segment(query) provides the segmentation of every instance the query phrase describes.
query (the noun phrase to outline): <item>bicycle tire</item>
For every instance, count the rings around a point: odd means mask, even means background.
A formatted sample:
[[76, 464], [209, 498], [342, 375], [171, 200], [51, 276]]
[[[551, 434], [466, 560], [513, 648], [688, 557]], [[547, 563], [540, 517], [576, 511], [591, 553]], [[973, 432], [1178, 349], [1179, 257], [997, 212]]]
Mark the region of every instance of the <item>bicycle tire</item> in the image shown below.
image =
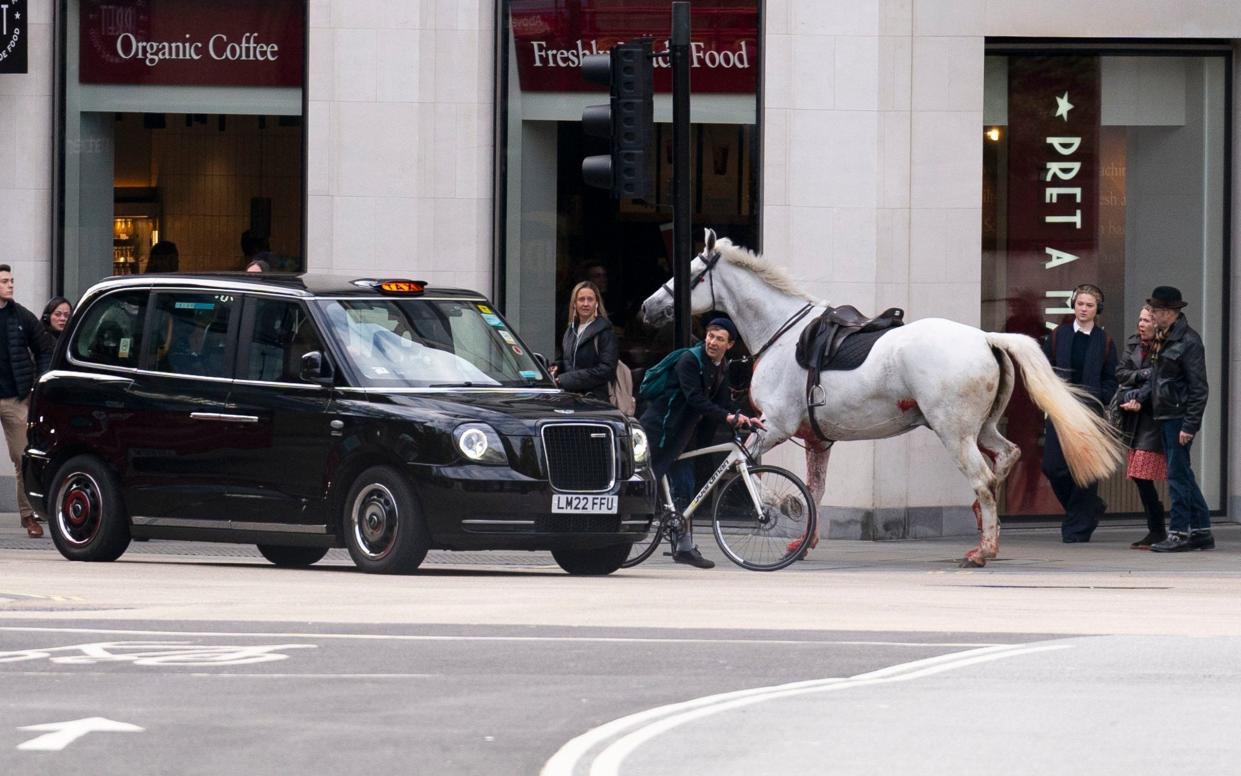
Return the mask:
[[646, 535], [633, 544], [628, 557], [621, 565], [622, 569], [633, 568], [650, 558], [661, 545], [666, 533], [666, 520], [661, 516], [657, 515], [653, 519]]
[[734, 477], [722, 486], [716, 499], [712, 523], [717, 544], [730, 560], [745, 569], [757, 571], [773, 571], [785, 568], [799, 559], [806, 544], [817, 528], [817, 508], [808, 489], [802, 480], [787, 470], [773, 466], [757, 466], [749, 469], [749, 476], [759, 490], [764, 506], [761, 514], [757, 514], [743, 477]]

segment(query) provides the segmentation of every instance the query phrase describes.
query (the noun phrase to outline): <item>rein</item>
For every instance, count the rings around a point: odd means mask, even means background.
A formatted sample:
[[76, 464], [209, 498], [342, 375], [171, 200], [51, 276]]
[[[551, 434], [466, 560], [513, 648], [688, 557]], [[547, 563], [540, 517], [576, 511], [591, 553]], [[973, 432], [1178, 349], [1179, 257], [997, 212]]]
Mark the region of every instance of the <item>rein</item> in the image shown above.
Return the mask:
[[761, 357], [777, 340], [810, 312], [815, 306], [813, 302], [808, 302], [788, 319], [784, 323], [752, 357], [753, 361], [757, 362]]

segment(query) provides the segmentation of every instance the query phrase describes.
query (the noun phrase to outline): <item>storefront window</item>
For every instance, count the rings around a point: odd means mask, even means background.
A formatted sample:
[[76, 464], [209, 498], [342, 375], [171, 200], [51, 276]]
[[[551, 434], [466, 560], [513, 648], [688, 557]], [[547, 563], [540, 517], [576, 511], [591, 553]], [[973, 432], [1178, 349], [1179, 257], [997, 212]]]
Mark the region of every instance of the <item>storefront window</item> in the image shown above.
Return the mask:
[[[652, 36], [656, 53], [665, 50], [671, 21], [671, 2], [656, 0], [507, 0], [501, 8], [506, 45], [501, 64], [503, 162], [500, 166], [502, 296], [505, 312], [535, 349], [554, 354], [566, 323], [569, 290], [580, 279], [599, 283], [609, 316], [621, 338], [622, 360], [634, 367], [649, 365], [670, 348], [671, 330], [650, 331], [640, 322], [640, 302], [670, 277], [672, 194], [671, 73], [667, 57], [655, 60], [655, 116], [660, 149], [650, 171], [657, 181], [655, 202], [613, 201], [607, 192], [584, 185], [580, 166], [584, 156], [607, 152], [604, 142], [584, 136], [580, 122], [583, 107], [608, 101], [607, 91], [582, 79], [577, 63], [583, 53], [602, 53], [617, 42]], [[708, 0], [692, 4], [692, 191], [694, 235], [707, 225], [741, 244], [757, 247], [758, 182], [757, 84], [761, 73], [758, 0]]]
[[63, 131], [59, 151], [63, 171], [59, 284], [74, 299], [103, 276], [157, 271], [243, 270], [247, 255], [261, 254], [273, 269], [296, 270], [302, 268], [304, 220], [304, 134], [302, 118], [306, 17], [306, 0], [218, 0], [209, 4], [187, 0], [64, 0], [64, 26]]
[[[1205, 342], [1211, 395], [1199, 438], [1192, 449], [1193, 466], [1212, 510], [1222, 508], [1225, 440], [1221, 418], [1225, 402], [1228, 263], [1227, 163], [1228, 58], [1222, 54], [1191, 51], [1112, 54], [1096, 50], [1029, 50], [992, 45], [985, 67], [983, 247], [983, 327], [1040, 337], [1072, 316], [1069, 299], [1076, 284], [1091, 283], [1103, 289], [1106, 304], [1100, 320], [1122, 354], [1150, 290], [1159, 285], [1178, 286], [1190, 304], [1184, 311]], [[1019, 385], [1005, 417], [1005, 434], [1022, 448], [1022, 460], [1007, 482], [1001, 508], [1004, 515], [1054, 515], [1062, 511], [1041, 472], [1043, 417]], [[1099, 488], [1111, 514], [1142, 511], [1136, 490], [1120, 471]]]

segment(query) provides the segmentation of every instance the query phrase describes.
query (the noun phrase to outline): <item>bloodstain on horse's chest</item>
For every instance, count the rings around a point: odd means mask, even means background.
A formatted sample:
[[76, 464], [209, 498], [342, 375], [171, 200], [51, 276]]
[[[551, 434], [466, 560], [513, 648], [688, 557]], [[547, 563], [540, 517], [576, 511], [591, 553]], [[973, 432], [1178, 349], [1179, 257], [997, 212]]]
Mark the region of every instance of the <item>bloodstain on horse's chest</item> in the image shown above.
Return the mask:
[[901, 412], [906, 412], [912, 409], [917, 409], [917, 402], [911, 398], [909, 399], [902, 399], [897, 402], [897, 405]]

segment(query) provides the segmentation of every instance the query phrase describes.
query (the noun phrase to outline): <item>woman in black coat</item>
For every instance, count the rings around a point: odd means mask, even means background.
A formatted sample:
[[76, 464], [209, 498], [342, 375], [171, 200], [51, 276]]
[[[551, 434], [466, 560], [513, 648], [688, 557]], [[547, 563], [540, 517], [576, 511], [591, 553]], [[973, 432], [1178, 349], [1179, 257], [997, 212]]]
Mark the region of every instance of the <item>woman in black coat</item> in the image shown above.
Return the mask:
[[[1074, 319], [1057, 327], [1045, 343], [1047, 355], [1057, 374], [1072, 384], [1085, 390], [1097, 403], [1097, 409], [1101, 412], [1111, 400], [1117, 388], [1116, 374], [1117, 352], [1113, 342], [1096, 320], [1102, 309], [1103, 293], [1095, 285], [1083, 284], [1074, 289], [1071, 300], [1074, 311]], [[1055, 426], [1048, 420], [1045, 427], [1045, 442], [1042, 468], [1065, 512], [1061, 527], [1062, 539], [1065, 543], [1088, 542], [1107, 505], [1097, 496], [1097, 482], [1083, 488], [1073, 480], [1062, 452]]]
[[1155, 337], [1156, 327], [1150, 307], [1145, 305], [1140, 313], [1137, 332], [1129, 338], [1125, 355], [1118, 364], [1116, 372], [1122, 394], [1120, 408], [1125, 411], [1125, 434], [1130, 437], [1126, 474], [1137, 487], [1148, 520], [1148, 535], [1130, 545], [1132, 549], [1147, 549], [1166, 538], [1165, 511], [1153, 481], [1166, 479], [1166, 459], [1164, 454], [1161, 426], [1154, 418], [1152, 409], [1151, 356]]
[[66, 325], [72, 313], [72, 305], [64, 296], [55, 296], [49, 300], [41, 316], [41, 321], [46, 331], [54, 340], [58, 340]]
[[583, 281], [574, 286], [570, 299], [568, 320], [569, 324], [562, 338], [562, 356], [553, 367], [553, 374], [561, 388], [608, 402], [608, 385], [614, 380], [619, 358], [619, 342], [608, 319], [598, 287], [590, 281]]

